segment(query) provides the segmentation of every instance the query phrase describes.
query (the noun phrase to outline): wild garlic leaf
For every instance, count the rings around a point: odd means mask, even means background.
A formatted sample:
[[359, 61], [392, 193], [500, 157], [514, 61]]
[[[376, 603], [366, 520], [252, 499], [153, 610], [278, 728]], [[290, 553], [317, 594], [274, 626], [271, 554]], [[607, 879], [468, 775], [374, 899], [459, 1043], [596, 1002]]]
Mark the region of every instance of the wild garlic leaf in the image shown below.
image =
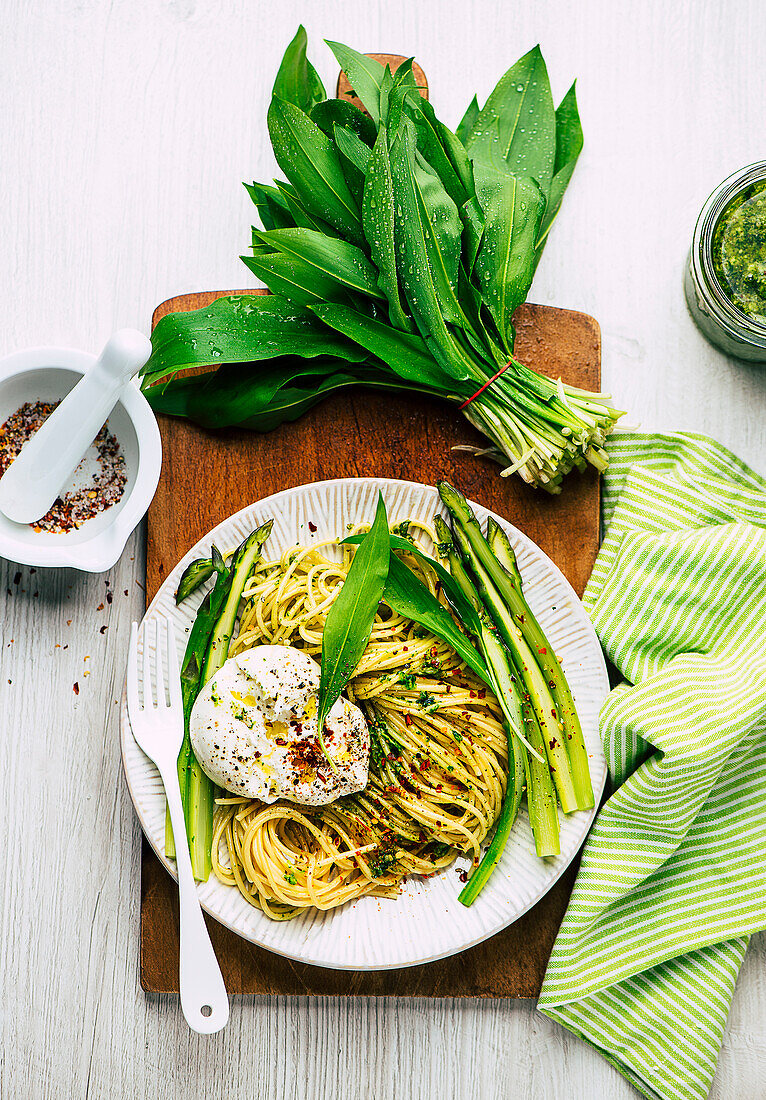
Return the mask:
[[338, 150], [357, 170], [363, 177], [366, 173], [372, 150], [352, 131], [343, 127], [335, 126], [333, 136]]
[[257, 426], [265, 430], [258, 418], [272, 414], [279, 405], [279, 399], [287, 389], [300, 388], [305, 396], [307, 386], [312, 393], [320, 389], [326, 379], [344, 370], [346, 364], [335, 356], [319, 356], [309, 360], [297, 358], [266, 362], [253, 369], [253, 365], [238, 363], [226, 364], [216, 371], [201, 375], [181, 378], [164, 387], [157, 387], [147, 395], [154, 409], [167, 415], [187, 416], [205, 428], [216, 429], [249, 421], [258, 421]]
[[[417, 545], [398, 535], [391, 534], [390, 543], [392, 555], [395, 551], [404, 552], [413, 555], [421, 561], [437, 575], [445, 595], [459, 622], [471, 635], [478, 636], [481, 632], [481, 624], [476, 610], [469, 599], [447, 569], [441, 563], [424, 552]], [[358, 544], [363, 535], [352, 535], [343, 540], [343, 544]]]
[[144, 389], [171, 375], [203, 363], [217, 365], [233, 362], [251, 363], [286, 356], [311, 357], [329, 354], [357, 363], [368, 357], [358, 346], [324, 326], [313, 313], [280, 295], [233, 295], [220, 298], [202, 309], [169, 315], [159, 321], [152, 334], [152, 355], [141, 372]]
[[341, 68], [346, 74], [356, 96], [362, 102], [377, 128], [380, 121], [380, 91], [386, 67], [374, 59], [361, 54], [342, 43], [326, 40]]
[[421, 334], [442, 370], [455, 379], [466, 379], [469, 373], [467, 358], [447, 330], [442, 310], [442, 300], [451, 293], [448, 272], [451, 259], [436, 259], [436, 271], [432, 270], [430, 253], [439, 247], [416, 177], [414, 127], [405, 119], [391, 145], [390, 156], [395, 208], [395, 233], [399, 279], [407, 302]]
[[386, 64], [380, 88], [379, 97], [379, 116], [378, 133], [389, 128], [390, 122], [389, 102], [391, 92], [394, 87], [394, 81], [390, 66]]
[[536, 262], [538, 261], [548, 234], [560, 207], [563, 196], [583, 147], [583, 135], [576, 97], [574, 82], [556, 111], [556, 153], [553, 177], [544, 218], [541, 224], [536, 249]]
[[483, 298], [496, 325], [506, 351], [512, 354], [514, 339], [512, 316], [514, 311], [526, 298], [534, 271], [534, 248], [545, 203], [539, 187], [530, 179], [493, 173], [484, 175], [481, 187], [485, 217], [484, 233], [474, 266], [474, 280], [481, 289]]
[[283, 195], [278, 188], [255, 183], [250, 184], [244, 183], [245, 188], [256, 207], [264, 227], [268, 229], [281, 228], [296, 224]]
[[418, 150], [438, 177], [455, 204], [459, 207], [474, 195], [473, 171], [470, 160], [461, 142], [436, 116], [432, 104], [419, 97], [409, 99], [405, 105], [405, 109], [416, 130]]
[[438, 178], [428, 166], [416, 163], [415, 170], [416, 195], [421, 211], [427, 254], [443, 317], [459, 325], [464, 317], [456, 294], [461, 248], [462, 225], [456, 207]]
[[399, 65], [393, 75], [393, 82], [395, 86], [402, 86], [417, 91], [417, 87], [413, 71], [413, 67], [414, 57], [409, 57]]
[[313, 310], [324, 323], [355, 342], [387, 365], [399, 377], [417, 385], [430, 388], [437, 387], [446, 394], [453, 393], [462, 394], [462, 390], [449, 375], [436, 364], [425, 343], [419, 335], [401, 332], [380, 321], [371, 318], [343, 304], [322, 303], [314, 306]]
[[270, 251], [260, 248], [255, 250], [254, 255], [241, 257], [244, 263], [269, 290], [273, 294], [281, 295], [302, 306], [306, 306], [327, 300], [336, 301], [345, 299], [345, 288], [334, 279], [317, 273], [314, 267], [296, 258], [274, 251]]
[[448, 610], [437, 600], [423, 583], [392, 551], [383, 599], [393, 611], [419, 624], [448, 643], [479, 677], [490, 684], [489, 676], [485, 663], [470, 641], [457, 626]]
[[316, 71], [306, 57], [307, 37], [305, 29], [301, 24], [296, 34], [286, 50], [276, 77], [272, 94], [283, 100], [294, 104], [302, 110], [308, 112], [316, 102], [326, 99], [326, 92]]
[[346, 288], [368, 296], [382, 299], [384, 295], [377, 285], [377, 270], [359, 247], [342, 240], [327, 237], [320, 233], [304, 228], [289, 228], [263, 232], [256, 231], [255, 236], [262, 242], [277, 251], [301, 261], [314, 270], [320, 279], [328, 277]]
[[275, 156], [280, 167], [296, 190], [302, 205], [339, 230], [354, 243], [363, 243], [358, 204], [351, 193], [345, 180], [336, 147], [306, 114], [292, 104], [273, 98], [268, 113], [268, 124]]
[[[295, 190], [290, 184], [278, 180], [274, 182], [277, 190], [281, 196], [295, 226], [312, 229], [332, 237], [339, 237], [338, 231], [316, 215], [308, 211], [299, 199]], [[263, 223], [265, 228], [280, 228], [280, 226], [267, 226]]]
[[309, 378], [305, 385], [299, 387], [287, 386], [281, 387], [275, 396], [262, 411], [234, 422], [240, 427], [261, 432], [270, 432], [286, 422], [292, 422], [336, 391], [342, 389], [360, 385], [360, 379], [346, 371], [334, 371], [312, 383]]
[[556, 121], [547, 70], [539, 46], [535, 46], [502, 76], [473, 125], [466, 141], [466, 148], [472, 159], [495, 165], [498, 154], [510, 173], [534, 178], [547, 198], [554, 169], [556, 150]]
[[367, 168], [371, 153], [370, 148], [353, 132], [337, 125], [334, 129], [334, 140], [340, 156], [341, 163], [347, 183], [357, 202], [361, 206]]
[[362, 216], [363, 228], [373, 261], [378, 271], [378, 284], [389, 302], [389, 318], [392, 326], [399, 331], [410, 331], [411, 323], [402, 307], [396, 267], [393, 190], [386, 132], [381, 130], [375, 143], [368, 163], [362, 201]]
[[376, 127], [371, 118], [352, 103], [346, 100], [336, 99], [329, 99], [315, 105], [311, 111], [310, 117], [328, 137], [332, 139], [334, 127], [339, 126], [351, 131], [371, 148], [377, 137]]
[[331, 709], [352, 676], [367, 646], [383, 593], [389, 569], [390, 548], [388, 522], [383, 496], [379, 494], [375, 518], [369, 532], [364, 536], [355, 553], [344, 582], [328, 613], [323, 630], [321, 664], [317, 719], [320, 744], [326, 753], [323, 738], [324, 724]]
[[469, 134], [480, 113], [480, 109], [476, 95], [474, 95], [463, 117], [457, 127], [455, 132], [460, 141], [465, 145]]

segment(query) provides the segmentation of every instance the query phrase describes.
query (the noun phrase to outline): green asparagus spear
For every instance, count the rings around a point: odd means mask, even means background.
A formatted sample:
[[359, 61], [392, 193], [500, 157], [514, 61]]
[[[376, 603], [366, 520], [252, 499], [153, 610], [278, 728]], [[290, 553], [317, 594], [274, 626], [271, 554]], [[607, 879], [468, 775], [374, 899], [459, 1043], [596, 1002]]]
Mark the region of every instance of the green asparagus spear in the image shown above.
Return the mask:
[[[523, 704], [506, 650], [497, 636], [456, 551], [449, 530], [440, 516], [435, 521], [439, 553], [447, 559], [451, 575], [476, 611], [480, 625], [479, 642], [494, 680], [493, 686], [505, 717], [509, 748], [509, 775], [508, 786], [494, 837], [482, 860], [458, 899], [469, 906], [479, 894], [499, 860], [516, 817], [525, 784], [538, 855], [545, 856], [559, 854], [558, 825], [554, 795], [540, 737], [536, 746], [530, 745], [523, 732], [524, 726]], [[524, 748], [525, 744], [530, 748], [531, 758]]]
[[[579, 718], [568, 683], [558, 660], [523, 596], [523, 587], [514, 551], [504, 532], [496, 524], [501, 548], [500, 552], [492, 545], [501, 563], [517, 579], [516, 590], [523, 605], [522, 613], [532, 645], [537, 641], [537, 649], [547, 649], [548, 662], [543, 662], [544, 674], [548, 681], [560, 715], [563, 720], [575, 788], [578, 794], [578, 805], [580, 809], [588, 809], [595, 805], [585, 743]], [[511, 605], [507, 602], [509, 609], [513, 613]]]
[[564, 735], [550, 690], [532, 652], [518, 629], [487, 572], [474, 554], [462, 526], [455, 524], [455, 540], [465, 562], [470, 566], [481, 598], [512, 656], [513, 663], [533, 707], [536, 715], [554, 782], [563, 811], [568, 814], [578, 808]]
[[487, 521], [486, 538], [493, 553], [503, 567], [510, 575], [520, 591], [522, 590], [522, 581], [515, 555], [507, 536], [494, 518], [490, 516]]
[[226, 660], [244, 588], [250, 574], [261, 553], [263, 545], [271, 532], [273, 521], [269, 520], [249, 536], [236, 551], [231, 568], [231, 585], [226, 602], [214, 630], [206, 656], [202, 672], [202, 681], [203, 685], [214, 675]]
[[[268, 521], [249, 536], [235, 553], [230, 572], [230, 583], [225, 601], [213, 629], [202, 666], [198, 690], [220, 669], [227, 657], [245, 584], [272, 528], [272, 521]], [[194, 754], [190, 751], [187, 761], [186, 792], [186, 815], [191, 857], [195, 878], [205, 882], [210, 874], [213, 819], [215, 798], [215, 785], [201, 768]]]
[[[524, 757], [526, 773], [528, 813], [538, 856], [542, 857], [557, 855], [560, 851], [559, 827], [554, 788], [548, 764], [526, 753]], [[528, 698], [522, 700], [522, 711], [527, 738], [540, 754], [545, 752], [543, 737], [533, 708]]]
[[450, 573], [475, 608], [479, 622], [478, 642], [484, 656], [493, 689], [496, 694], [507, 723], [526, 748], [536, 753], [525, 739], [520, 695], [515, 684], [504, 646], [474, 589], [472, 583], [454, 546], [449, 531], [440, 516], [436, 516], [434, 521], [439, 539], [439, 551], [448, 561]]
[[[182, 802], [186, 815], [187, 831], [190, 835], [190, 823], [187, 812], [187, 786], [189, 761], [193, 756], [189, 733], [189, 722], [192, 708], [200, 687], [200, 680], [204, 658], [214, 626], [219, 617], [228, 593], [231, 581], [230, 573], [219, 550], [214, 546], [212, 550], [211, 564], [216, 575], [215, 583], [200, 606], [190, 632], [181, 669], [181, 680], [184, 721], [184, 740], [178, 758], [178, 771]], [[165, 851], [167, 858], [176, 858], [175, 846], [169, 814], [166, 812]]]
[[215, 567], [211, 557], [197, 559], [190, 563], [182, 575], [176, 592], [175, 601], [177, 605], [181, 603], [207, 580], [213, 574]]
[[[445, 481], [438, 485], [441, 498], [456, 523], [464, 532], [476, 557], [489, 575], [518, 630], [535, 656], [545, 681], [548, 685], [563, 723], [574, 789], [578, 808], [588, 809], [595, 805], [588, 763], [587, 751], [572, 694], [561, 666], [551, 646], [523, 596], [522, 587], [494, 554], [464, 496]], [[508, 554], [515, 560], [511, 546], [506, 540]], [[520, 575], [516, 565], [515, 574]]]

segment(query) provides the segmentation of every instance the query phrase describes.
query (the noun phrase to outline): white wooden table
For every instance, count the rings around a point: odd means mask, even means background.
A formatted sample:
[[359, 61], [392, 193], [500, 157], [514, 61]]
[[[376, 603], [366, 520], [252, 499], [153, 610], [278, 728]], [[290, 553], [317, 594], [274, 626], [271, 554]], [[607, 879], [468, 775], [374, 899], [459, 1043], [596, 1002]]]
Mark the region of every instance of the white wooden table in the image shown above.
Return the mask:
[[[154, 304], [183, 290], [250, 285], [250, 277], [237, 258], [247, 247], [252, 209], [239, 181], [269, 178], [274, 169], [264, 127], [268, 95], [281, 52], [301, 19], [307, 24], [317, 66], [331, 87], [336, 67], [321, 37], [338, 38], [360, 49], [416, 53], [428, 75], [438, 113], [454, 125], [475, 90], [483, 99], [505, 67], [540, 39], [558, 98], [576, 74], [587, 144], [530, 297], [594, 313], [603, 326], [605, 385], [645, 428], [708, 431], [762, 471], [766, 465], [766, 371], [727, 360], [704, 342], [685, 313], [680, 275], [695, 216], [707, 194], [729, 172], [763, 156], [765, 6], [761, 0], [700, 0], [508, 4], [505, 0], [374, 0], [364, 3], [222, 0], [7, 0], [3, 6], [0, 244], [3, 315], [0, 355], [34, 344], [65, 344], [96, 350], [116, 326], [147, 328]], [[145, 997], [138, 985], [139, 832], [121, 773], [116, 718], [129, 623], [142, 612], [142, 539], [137, 535], [108, 577], [37, 572], [2, 562], [2, 668], [0, 672], [0, 973], [3, 988], [0, 1094], [10, 1098], [199, 1097], [470, 1097], [548, 1100], [616, 1100], [637, 1095], [599, 1056], [523, 1002], [235, 1000], [228, 1030], [211, 1040], [190, 1036], [175, 998]], [[713, 1095], [721, 1098], [766, 1096], [766, 940], [756, 936], [739, 982]]]

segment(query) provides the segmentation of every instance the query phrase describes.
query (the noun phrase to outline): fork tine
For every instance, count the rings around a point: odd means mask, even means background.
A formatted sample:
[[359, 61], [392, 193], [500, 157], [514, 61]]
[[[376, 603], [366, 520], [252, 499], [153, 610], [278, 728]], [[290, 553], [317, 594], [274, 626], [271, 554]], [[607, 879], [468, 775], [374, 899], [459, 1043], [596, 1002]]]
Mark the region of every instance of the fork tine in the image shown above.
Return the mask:
[[151, 708], [154, 704], [152, 690], [151, 659], [150, 654], [149, 639], [150, 625], [145, 622], [143, 633], [143, 677], [142, 684], [143, 704], [145, 709]]
[[163, 665], [163, 652], [167, 647], [167, 621], [164, 616], [158, 616], [156, 621], [154, 666], [155, 670], [156, 685], [155, 706], [163, 709], [167, 706]]
[[131, 629], [127, 674], [127, 697], [129, 717], [133, 720], [140, 709], [138, 686], [137, 653], [138, 623], [133, 621]]
[[177, 653], [175, 633], [172, 621], [166, 618], [167, 628], [167, 670], [169, 686], [170, 702], [171, 707], [182, 708], [182, 700], [180, 678], [180, 672]]

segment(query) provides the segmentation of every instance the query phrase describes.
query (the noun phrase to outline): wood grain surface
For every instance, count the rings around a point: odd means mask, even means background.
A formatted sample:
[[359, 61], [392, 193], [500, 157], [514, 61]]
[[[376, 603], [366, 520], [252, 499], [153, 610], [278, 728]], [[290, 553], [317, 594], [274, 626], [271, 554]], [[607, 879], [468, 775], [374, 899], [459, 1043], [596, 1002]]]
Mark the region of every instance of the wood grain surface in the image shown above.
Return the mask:
[[[241, 507], [283, 489], [330, 478], [380, 476], [433, 484], [444, 477], [461, 487], [468, 497], [510, 519], [550, 555], [580, 594], [592, 568], [598, 544], [599, 493], [597, 477], [572, 473], [565, 493], [555, 498], [526, 486], [518, 477], [500, 478], [497, 465], [453, 449], [456, 444], [481, 442], [481, 437], [451, 405], [417, 397], [371, 394], [360, 389], [333, 396], [296, 421], [265, 435], [237, 429], [209, 433], [187, 422], [160, 417], [164, 457], [160, 483], [148, 516], [147, 599], [151, 599], [177, 561], [208, 531]], [[209, 918], [208, 923], [229, 991], [243, 993], [338, 994], [536, 997], [574, 878], [572, 868], [533, 910], [495, 937], [453, 958], [421, 966], [377, 973], [346, 973], [295, 963], [246, 942]], [[522, 361], [581, 387], [598, 390], [600, 381], [600, 332], [595, 320], [585, 314], [527, 303], [516, 312], [517, 352]], [[178, 917], [175, 885], [144, 841], [142, 856], [141, 930], [141, 981], [146, 990], [167, 991], [178, 989]], [[180, 296], [161, 304], [154, 313], [153, 324], [169, 312], [205, 307], [224, 291]]]

